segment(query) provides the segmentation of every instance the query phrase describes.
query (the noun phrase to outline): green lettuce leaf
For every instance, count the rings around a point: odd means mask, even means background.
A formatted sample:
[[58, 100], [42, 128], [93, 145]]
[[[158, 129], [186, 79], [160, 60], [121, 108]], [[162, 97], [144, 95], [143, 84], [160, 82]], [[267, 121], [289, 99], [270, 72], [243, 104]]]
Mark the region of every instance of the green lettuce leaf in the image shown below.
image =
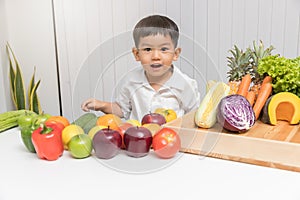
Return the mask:
[[266, 74], [272, 77], [273, 81], [272, 80], [273, 91], [274, 93], [285, 92], [290, 92], [300, 97], [300, 56], [296, 58], [292, 59], [281, 57], [278, 55], [273, 55], [264, 58], [260, 60], [257, 71], [260, 75], [266, 75]]

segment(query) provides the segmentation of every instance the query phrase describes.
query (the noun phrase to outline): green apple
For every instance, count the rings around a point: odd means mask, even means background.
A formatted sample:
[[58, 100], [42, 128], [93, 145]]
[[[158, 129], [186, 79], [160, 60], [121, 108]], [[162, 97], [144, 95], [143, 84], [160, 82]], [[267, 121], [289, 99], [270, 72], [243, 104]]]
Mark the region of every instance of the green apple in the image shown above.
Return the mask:
[[85, 158], [90, 156], [92, 151], [92, 139], [86, 134], [79, 134], [74, 136], [73, 136], [69, 142], [68, 143], [68, 149], [72, 156], [72, 157], [77, 158]]
[[25, 112], [25, 114], [19, 117], [17, 122], [20, 129], [24, 128], [25, 127], [31, 127], [32, 125], [33, 120], [36, 115], [37, 117], [37, 114], [35, 113], [31, 113]]
[[33, 125], [33, 126], [38, 127], [40, 126], [40, 124], [44, 123], [47, 119], [51, 117], [52, 115], [46, 113], [42, 113], [42, 114], [37, 115], [32, 119]]

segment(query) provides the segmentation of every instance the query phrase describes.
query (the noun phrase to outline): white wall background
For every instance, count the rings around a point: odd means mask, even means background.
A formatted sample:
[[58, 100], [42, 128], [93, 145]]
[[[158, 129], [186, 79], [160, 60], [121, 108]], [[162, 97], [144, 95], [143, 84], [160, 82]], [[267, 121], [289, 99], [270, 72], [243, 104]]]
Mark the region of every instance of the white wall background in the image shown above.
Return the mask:
[[181, 59], [176, 63], [184, 72], [197, 79], [201, 92], [205, 91], [205, 82], [210, 79], [214, 79], [226, 81], [227, 63], [228, 50], [236, 44], [241, 48], [245, 48], [251, 45], [254, 40], [262, 40], [266, 46], [272, 45], [276, 47], [275, 53], [279, 53], [288, 57], [295, 57], [300, 54], [299, 32], [300, 28], [300, 5], [299, 0], [266, 0], [262, 1], [256, 0], [143, 0], [114, 0], [110, 1], [102, 0], [79, 1], [67, 0], [63, 1], [54, 1], [59, 49], [63, 106], [63, 110], [68, 114], [72, 113], [76, 116], [81, 112], [79, 106], [82, 101], [90, 96], [105, 100], [111, 100], [114, 87], [125, 73], [134, 66], [138, 66], [130, 53], [132, 45], [131, 31], [138, 20], [143, 17], [152, 14], [161, 14], [169, 16], [179, 25], [181, 33], [181, 41], [180, 45], [183, 49]]
[[8, 36], [7, 31], [5, 2], [4, 1], [0, 1], [0, 48], [0, 95], [0, 113], [4, 112], [8, 109], [6, 108], [12, 107], [12, 103], [9, 98], [9, 88], [7, 72], [7, 64], [7, 59], [5, 59], [6, 54], [5, 51], [5, 46]]
[[[10, 110], [14, 109], [10, 96], [8, 73], [8, 66], [7, 55], [5, 49], [6, 42], [9, 42], [19, 62], [24, 78], [26, 90], [28, 86], [35, 67], [36, 67], [36, 80], [41, 79], [41, 83], [38, 89], [38, 93], [41, 103], [42, 109], [46, 112], [52, 114], [59, 114], [59, 104], [56, 63], [53, 26], [52, 5], [51, 0], [28, 0], [24, 1], [20, 0], [0, 0], [1, 10], [0, 29], [1, 49], [0, 60], [2, 60], [0, 70], [1, 86], [3, 80], [4, 90], [1, 89], [1, 96], [0, 100], [5, 97], [6, 104], [0, 103], [2, 111]], [[3, 32], [5, 36], [1, 36]]]
[[[6, 30], [8, 38], [20, 60], [27, 68], [27, 73], [31, 75], [33, 66], [37, 66], [38, 77], [42, 79], [41, 87], [39, 93], [45, 110], [54, 113], [59, 113], [58, 100], [57, 81], [53, 74], [56, 74], [54, 39], [51, 2], [53, 2], [58, 50], [58, 61], [63, 115], [71, 119], [81, 114], [80, 103], [88, 97], [94, 97], [106, 100], [111, 100], [115, 86], [127, 71], [139, 65], [134, 61], [130, 52], [132, 45], [131, 30], [139, 19], [150, 14], [161, 14], [169, 16], [179, 25], [181, 33], [180, 45], [183, 49], [182, 57], [176, 64], [186, 73], [198, 80], [200, 91], [203, 93], [206, 80], [213, 79], [226, 81], [227, 63], [228, 50], [235, 44], [242, 48], [250, 46], [254, 40], [262, 40], [266, 46], [272, 45], [276, 47], [274, 53], [279, 53], [287, 57], [295, 57], [300, 55], [300, 0], [177, 0], [52, 0], [29, 0], [25, 1], [17, 0], [0, 0], [0, 5], [6, 4], [4, 19], [7, 25], [0, 24], [0, 30]], [[45, 81], [47, 76], [51, 76], [51, 81]], [[45, 86], [50, 92], [44, 92]], [[7, 39], [0, 36], [1, 40]]]

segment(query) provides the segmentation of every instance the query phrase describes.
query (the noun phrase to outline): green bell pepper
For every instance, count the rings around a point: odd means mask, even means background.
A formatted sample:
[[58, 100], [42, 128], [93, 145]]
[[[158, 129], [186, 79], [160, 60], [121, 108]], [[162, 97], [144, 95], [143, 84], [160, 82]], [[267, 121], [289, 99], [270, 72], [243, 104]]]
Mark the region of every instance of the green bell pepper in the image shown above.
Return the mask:
[[32, 126], [25, 126], [20, 129], [21, 131], [21, 136], [23, 143], [27, 149], [29, 151], [33, 153], [37, 153], [36, 152], [35, 148], [32, 142], [32, 134], [33, 132], [36, 128]]

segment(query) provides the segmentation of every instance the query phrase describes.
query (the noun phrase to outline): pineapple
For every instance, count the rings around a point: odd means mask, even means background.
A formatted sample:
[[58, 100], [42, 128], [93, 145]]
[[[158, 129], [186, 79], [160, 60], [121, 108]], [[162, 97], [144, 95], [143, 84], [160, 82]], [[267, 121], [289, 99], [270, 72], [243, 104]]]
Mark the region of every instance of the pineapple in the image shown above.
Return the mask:
[[254, 91], [256, 95], [257, 96], [263, 77], [258, 74], [257, 71], [258, 64], [260, 60], [261, 59], [267, 56], [271, 55], [271, 51], [275, 48], [271, 46], [265, 50], [262, 41], [257, 45], [255, 41], [253, 43], [253, 49], [249, 48], [247, 48], [245, 52], [244, 52], [235, 45], [234, 44], [234, 48], [229, 51], [232, 55], [231, 57], [227, 57], [228, 61], [228, 65], [230, 69], [227, 74], [228, 74], [229, 81], [228, 85], [230, 86], [230, 94], [234, 94], [237, 92], [240, 82], [242, 78], [246, 73], [250, 74], [252, 78], [252, 82], [250, 88], [250, 90]]
[[228, 61], [228, 65], [230, 69], [227, 74], [228, 74], [229, 81], [228, 85], [230, 86], [230, 90], [229, 94], [233, 94], [237, 93], [238, 88], [241, 80], [243, 76], [247, 73], [251, 74], [253, 70], [251, 64], [250, 60], [251, 58], [251, 52], [248, 48], [244, 53], [242, 49], [241, 51], [236, 45], [234, 45], [234, 49], [229, 50], [229, 51], [232, 55], [231, 57], [227, 57]]
[[257, 72], [258, 65], [260, 60], [265, 57], [268, 56], [270, 56], [272, 51], [274, 50], [274, 47], [272, 45], [269, 47], [265, 49], [264, 46], [263, 42], [260, 40], [259, 44], [257, 45], [255, 41], [253, 41], [253, 50], [249, 49], [251, 52], [251, 65], [253, 69], [252, 79], [253, 83], [253, 85], [250, 90], [254, 91], [257, 97], [259, 89], [260, 89], [261, 83], [263, 79], [263, 76], [259, 75]]

